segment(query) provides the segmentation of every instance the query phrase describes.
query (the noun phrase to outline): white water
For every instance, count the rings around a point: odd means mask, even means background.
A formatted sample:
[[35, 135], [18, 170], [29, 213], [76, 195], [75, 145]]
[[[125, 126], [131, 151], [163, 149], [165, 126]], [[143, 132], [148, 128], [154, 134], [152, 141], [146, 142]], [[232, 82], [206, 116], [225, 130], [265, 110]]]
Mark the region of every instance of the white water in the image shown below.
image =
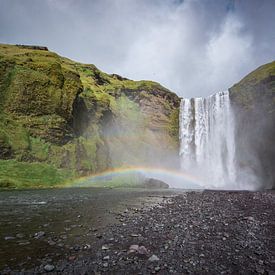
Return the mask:
[[240, 189], [236, 182], [235, 151], [234, 115], [231, 109], [229, 95], [228, 91], [218, 93], [205, 98], [182, 99], [180, 109], [180, 149], [181, 169], [194, 175], [199, 177], [205, 188], [234, 189]]

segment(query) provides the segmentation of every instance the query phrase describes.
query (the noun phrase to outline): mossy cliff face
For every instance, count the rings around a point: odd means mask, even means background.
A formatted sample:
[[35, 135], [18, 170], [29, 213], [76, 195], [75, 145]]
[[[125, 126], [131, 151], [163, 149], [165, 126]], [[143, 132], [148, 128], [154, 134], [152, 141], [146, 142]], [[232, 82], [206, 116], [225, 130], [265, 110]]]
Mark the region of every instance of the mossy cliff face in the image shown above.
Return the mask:
[[275, 171], [274, 167], [275, 159], [275, 149], [274, 145], [275, 131], [275, 61], [260, 67], [248, 75], [238, 83], [233, 86], [230, 90], [231, 101], [235, 112], [237, 129], [236, 133], [237, 147], [237, 154], [238, 164], [245, 172], [244, 176], [249, 176], [255, 174], [262, 183], [265, 188], [275, 187]]
[[[24, 170], [36, 163], [41, 165], [36, 169], [39, 177], [39, 167], [44, 165], [62, 172], [62, 177], [58, 174], [58, 179], [64, 179], [97, 172], [115, 166], [124, 165], [147, 165], [161, 163], [175, 163], [178, 146], [178, 115], [180, 99], [174, 94], [157, 83], [148, 81], [133, 81], [114, 74], [109, 75], [99, 70], [93, 65], [81, 64], [59, 56], [49, 51], [45, 48], [36, 48], [6, 45], [0, 45], [0, 170], [10, 164], [13, 172], [22, 169], [24, 163]], [[12, 185], [12, 178], [18, 178], [18, 174], [10, 172], [6, 174], [2, 171], [0, 179]], [[46, 181], [39, 179], [40, 184]]]

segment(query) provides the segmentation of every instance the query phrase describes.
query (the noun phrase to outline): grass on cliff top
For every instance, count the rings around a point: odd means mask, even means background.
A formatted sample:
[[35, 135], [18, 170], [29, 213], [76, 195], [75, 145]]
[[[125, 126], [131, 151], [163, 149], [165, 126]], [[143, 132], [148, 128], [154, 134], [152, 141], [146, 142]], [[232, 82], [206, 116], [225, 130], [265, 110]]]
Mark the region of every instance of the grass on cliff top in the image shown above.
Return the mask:
[[71, 172], [53, 167], [53, 166], [43, 163], [33, 163], [19, 162], [15, 160], [0, 160], [0, 188], [44, 188], [56, 186], [62, 184], [67, 180], [71, 179]]
[[259, 67], [255, 70], [250, 73], [242, 79], [239, 83], [235, 84], [232, 88], [234, 88], [238, 86], [245, 86], [249, 85], [253, 86], [258, 84], [269, 77], [274, 77], [275, 75], [275, 61], [268, 63]]

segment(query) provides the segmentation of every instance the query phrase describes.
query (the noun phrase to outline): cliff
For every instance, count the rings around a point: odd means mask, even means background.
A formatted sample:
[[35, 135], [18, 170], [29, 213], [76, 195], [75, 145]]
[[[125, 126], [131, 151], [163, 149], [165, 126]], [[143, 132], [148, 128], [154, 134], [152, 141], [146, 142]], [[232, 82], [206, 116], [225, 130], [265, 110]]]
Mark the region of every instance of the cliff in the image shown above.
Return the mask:
[[75, 62], [49, 51], [44, 47], [4, 45], [0, 43], [0, 186], [34, 186], [52, 185], [60, 183], [67, 179], [89, 174], [122, 165], [146, 165], [162, 163], [168, 165], [177, 163], [178, 141], [178, 116], [180, 100], [177, 95], [166, 89], [157, 83], [149, 81], [133, 81], [114, 74], [110, 75], [103, 72], [93, 65]]
[[275, 171], [274, 167], [275, 159], [275, 149], [274, 145], [275, 129], [275, 62], [270, 63], [262, 66], [249, 74], [238, 83], [229, 89], [236, 119], [236, 128], [237, 152], [238, 165], [242, 171], [239, 181], [244, 177], [250, 179], [252, 185], [254, 180], [260, 182], [264, 188], [275, 188]]

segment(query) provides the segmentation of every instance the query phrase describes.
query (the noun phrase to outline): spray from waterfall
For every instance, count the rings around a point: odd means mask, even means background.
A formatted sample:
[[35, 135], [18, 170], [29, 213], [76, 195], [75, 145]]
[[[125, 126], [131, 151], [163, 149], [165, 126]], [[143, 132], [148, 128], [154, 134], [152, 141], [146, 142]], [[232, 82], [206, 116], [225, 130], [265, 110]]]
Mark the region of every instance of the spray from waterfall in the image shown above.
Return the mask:
[[234, 114], [231, 109], [230, 102], [229, 91], [217, 93], [206, 98], [202, 98], [182, 99], [180, 109], [180, 148], [181, 170], [200, 176], [205, 188], [234, 189], [241, 189], [242, 187], [237, 185], [236, 179], [235, 144], [235, 135]]

